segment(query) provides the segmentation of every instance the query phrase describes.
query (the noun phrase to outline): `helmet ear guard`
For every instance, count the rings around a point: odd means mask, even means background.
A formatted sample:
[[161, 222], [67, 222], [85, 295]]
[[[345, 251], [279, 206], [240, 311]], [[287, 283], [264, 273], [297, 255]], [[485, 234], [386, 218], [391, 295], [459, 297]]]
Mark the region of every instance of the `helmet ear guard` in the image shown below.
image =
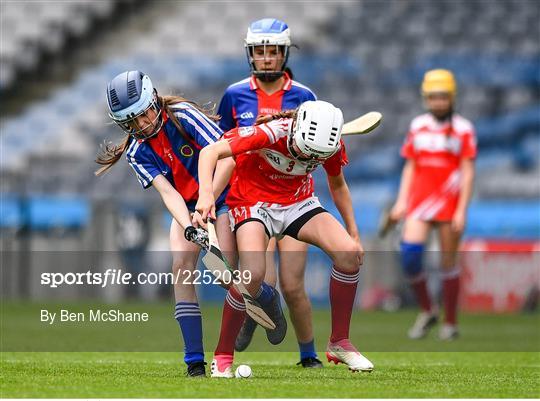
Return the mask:
[[294, 149], [294, 143], [302, 154], [311, 159], [326, 159], [330, 157], [338, 151], [340, 147], [341, 131], [344, 123], [342, 111], [326, 101], [306, 101], [299, 107], [294, 125], [288, 142], [289, 150], [294, 157], [299, 158], [303, 157]]

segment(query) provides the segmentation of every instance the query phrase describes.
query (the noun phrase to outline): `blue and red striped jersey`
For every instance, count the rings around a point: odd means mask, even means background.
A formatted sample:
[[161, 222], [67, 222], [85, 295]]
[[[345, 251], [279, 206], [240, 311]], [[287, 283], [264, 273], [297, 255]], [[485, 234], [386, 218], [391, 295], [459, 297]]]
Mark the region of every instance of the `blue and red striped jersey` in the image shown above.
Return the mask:
[[[174, 114], [184, 129], [185, 134], [179, 131], [172, 120], [168, 118], [166, 112], [162, 110], [163, 125], [159, 133], [143, 142], [130, 138], [126, 154], [127, 161], [135, 172], [139, 181], [144, 188], [150, 187], [155, 177], [162, 174], [182, 196], [191, 209], [195, 204], [198, 197], [198, 162], [200, 150], [204, 147], [219, 140], [223, 132], [216, 124], [201, 112], [188, 103], [183, 102], [169, 106], [174, 110]], [[219, 203], [224, 199], [224, 192], [215, 203]]]
[[297, 108], [301, 103], [311, 100], [316, 100], [315, 94], [307, 87], [289, 78], [288, 74], [284, 74], [285, 82], [282, 89], [270, 95], [266, 94], [263, 90], [258, 87], [256, 80], [253, 76], [233, 84], [228, 87], [222, 98], [218, 110], [218, 114], [222, 117], [218, 124], [224, 132], [228, 131], [236, 127], [253, 126], [258, 115], [263, 115], [274, 114], [281, 111]]

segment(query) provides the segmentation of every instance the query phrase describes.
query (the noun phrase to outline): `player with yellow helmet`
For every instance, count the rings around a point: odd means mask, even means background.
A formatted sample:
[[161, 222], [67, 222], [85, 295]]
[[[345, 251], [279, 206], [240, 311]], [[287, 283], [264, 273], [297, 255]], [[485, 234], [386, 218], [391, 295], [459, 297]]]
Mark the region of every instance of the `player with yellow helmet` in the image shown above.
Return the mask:
[[406, 159], [402, 174], [398, 198], [390, 213], [390, 219], [394, 221], [404, 219], [401, 246], [401, 256], [404, 272], [410, 283], [421, 309], [416, 321], [409, 331], [409, 338], [422, 339], [438, 321], [438, 309], [434, 304], [428, 291], [422, 267], [422, 254], [431, 229], [437, 228], [440, 243], [443, 302], [445, 314], [439, 333], [440, 340], [450, 340], [458, 337], [457, 310], [460, 271], [457, 262], [457, 252], [466, 221], [466, 211], [472, 194], [474, 177], [474, 160], [476, 156], [476, 144], [474, 127], [471, 122], [455, 112], [457, 89], [456, 81], [452, 72], [444, 69], [426, 71], [421, 87], [421, 92], [427, 112], [413, 119], [400, 154]]
[[424, 77], [422, 84], [422, 94], [426, 96], [432, 93], [449, 93], [453, 99], [456, 95], [457, 90], [454, 75], [449, 70], [441, 69], [427, 71]]

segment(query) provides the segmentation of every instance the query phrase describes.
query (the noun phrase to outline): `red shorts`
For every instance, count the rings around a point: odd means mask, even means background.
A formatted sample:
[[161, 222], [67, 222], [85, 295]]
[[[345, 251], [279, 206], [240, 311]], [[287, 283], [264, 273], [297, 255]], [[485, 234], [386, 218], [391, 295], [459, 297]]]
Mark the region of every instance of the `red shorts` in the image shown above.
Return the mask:
[[408, 206], [406, 217], [424, 221], [436, 221], [440, 222], [451, 221], [456, 209], [458, 200], [458, 195], [436, 199], [429, 197], [422, 199], [411, 199]]
[[429, 191], [424, 188], [420, 191], [411, 186], [408, 203], [406, 217], [417, 220], [428, 221], [437, 221], [442, 222], [447, 221], [451, 221], [457, 207], [459, 197], [460, 185], [460, 174], [457, 172], [452, 174], [442, 186], [434, 190]]

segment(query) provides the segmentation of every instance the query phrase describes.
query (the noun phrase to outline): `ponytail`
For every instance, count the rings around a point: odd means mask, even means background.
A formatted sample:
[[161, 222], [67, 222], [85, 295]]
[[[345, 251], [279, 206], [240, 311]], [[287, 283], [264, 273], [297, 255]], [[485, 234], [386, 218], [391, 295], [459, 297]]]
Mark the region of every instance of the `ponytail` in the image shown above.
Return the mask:
[[119, 144], [116, 145], [111, 142], [105, 142], [100, 145], [100, 150], [97, 155], [95, 161], [98, 165], [99, 163], [102, 167], [97, 170], [93, 173], [98, 177], [106, 172], [120, 159], [122, 155], [127, 149], [130, 138], [129, 136], [126, 136], [124, 140]]
[[174, 109], [172, 106], [179, 103], [188, 103], [203, 114], [212, 121], [217, 123], [221, 117], [218, 115], [214, 114], [215, 104], [211, 107], [200, 106], [196, 103], [179, 96], [164, 96], [162, 97], [158, 96], [159, 103], [162, 108], [166, 113], [168, 117], [173, 123], [177, 129], [188, 141], [193, 142], [193, 139], [188, 135], [183, 127], [174, 113]]
[[292, 109], [294, 110], [289, 110], [281, 111], [277, 113], [270, 115], [262, 115], [258, 116], [256, 120], [255, 125], [258, 125], [270, 122], [270, 121], [283, 118], [291, 118], [295, 119], [297, 114], [297, 109]]

